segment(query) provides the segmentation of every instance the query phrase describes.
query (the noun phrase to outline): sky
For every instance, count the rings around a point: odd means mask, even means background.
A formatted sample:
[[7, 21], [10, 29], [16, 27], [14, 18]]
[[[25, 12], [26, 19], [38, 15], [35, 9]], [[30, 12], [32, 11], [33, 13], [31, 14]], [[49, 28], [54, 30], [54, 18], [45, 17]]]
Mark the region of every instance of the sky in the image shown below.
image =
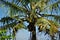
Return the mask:
[[0, 18], [4, 17], [8, 14], [6, 14], [7, 12], [7, 8], [3, 7], [0, 7]]

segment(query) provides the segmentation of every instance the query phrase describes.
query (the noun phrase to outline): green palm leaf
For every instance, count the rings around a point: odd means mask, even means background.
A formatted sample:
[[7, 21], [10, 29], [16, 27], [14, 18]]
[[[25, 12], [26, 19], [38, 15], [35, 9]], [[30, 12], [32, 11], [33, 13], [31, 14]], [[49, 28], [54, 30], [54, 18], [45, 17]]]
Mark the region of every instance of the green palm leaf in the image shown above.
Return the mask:
[[52, 36], [53, 36], [55, 32], [56, 34], [58, 31], [59, 26], [58, 28], [59, 25], [56, 24], [52, 21], [46, 19], [42, 17], [38, 19], [36, 23], [36, 26], [37, 24], [40, 28], [40, 30], [46, 30], [48, 26], [50, 31], [49, 30], [49, 34]]

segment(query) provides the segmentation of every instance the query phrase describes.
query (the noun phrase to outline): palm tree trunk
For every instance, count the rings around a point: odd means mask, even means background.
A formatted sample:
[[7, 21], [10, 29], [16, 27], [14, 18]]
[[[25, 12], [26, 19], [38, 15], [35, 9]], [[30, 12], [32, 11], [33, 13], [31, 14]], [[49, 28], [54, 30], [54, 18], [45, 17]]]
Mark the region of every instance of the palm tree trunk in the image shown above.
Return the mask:
[[[35, 28], [34, 23], [29, 23], [28, 28], [31, 33], [30, 35], [30, 39], [32, 40], [36, 40], [36, 26]], [[32, 36], [31, 37], [31, 35], [32, 35]]]
[[35, 24], [36, 20], [37, 19], [33, 18], [34, 20], [33, 21], [29, 23], [28, 28], [29, 30], [32, 34], [31, 40], [36, 40], [36, 29]]
[[52, 37], [51, 35], [51, 40], [55, 40], [53, 35]]
[[32, 31], [32, 36], [31, 40], [36, 40], [36, 28], [34, 26], [34, 29], [33, 27], [34, 31]]
[[60, 40], [60, 31], [58, 32], [59, 34], [59, 40]]

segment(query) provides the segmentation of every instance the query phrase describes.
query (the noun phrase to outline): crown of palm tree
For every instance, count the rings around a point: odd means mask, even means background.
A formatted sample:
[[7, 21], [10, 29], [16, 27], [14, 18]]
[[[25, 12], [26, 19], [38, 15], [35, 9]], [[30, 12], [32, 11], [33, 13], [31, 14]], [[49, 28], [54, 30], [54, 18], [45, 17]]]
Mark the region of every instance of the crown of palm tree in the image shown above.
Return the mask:
[[[49, 17], [49, 16], [52, 16], [52, 17], [59, 18], [60, 19], [60, 16], [57, 16], [57, 15], [52, 15], [52, 14], [40, 14], [41, 12], [44, 12], [47, 9], [49, 8], [50, 11], [52, 11], [53, 9], [59, 8], [59, 5], [58, 4], [60, 3], [60, 0], [57, 1], [51, 4], [48, 4], [51, 0], [17, 0], [15, 1], [13, 0], [12, 2], [8, 2], [8, 1], [0, 0], [2, 2], [10, 7], [10, 12], [9, 12], [9, 15], [11, 18], [16, 19], [17, 21], [21, 21], [21, 23], [18, 23], [17, 25], [12, 28], [14, 29], [15, 32], [15, 29], [18, 29], [21, 28], [24, 24], [23, 23], [24, 21], [28, 21], [30, 23], [30, 22], [33, 22], [34, 20], [37, 20], [35, 21], [35, 25], [37, 25], [42, 28], [41, 29], [44, 29], [45, 30], [47, 28], [47, 26], [50, 26], [49, 30], [50, 30], [50, 35], [51, 35], [57, 32], [58, 30], [57, 28], [58, 28], [58, 25], [55, 24], [53, 21], [51, 21], [44, 18], [44, 17]], [[38, 11], [40, 10], [40, 12], [39, 13], [36, 13], [36, 10], [38, 8], [39, 10]], [[20, 14], [22, 13], [23, 18], [22, 19]], [[21, 3], [23, 5], [19, 6], [18, 4]], [[39, 14], [41, 17], [38, 17]], [[18, 12], [20, 12], [18, 13]], [[17, 14], [18, 14], [18, 15]], [[42, 17], [43, 16], [43, 17]], [[53, 30], [54, 29], [54, 30]]]

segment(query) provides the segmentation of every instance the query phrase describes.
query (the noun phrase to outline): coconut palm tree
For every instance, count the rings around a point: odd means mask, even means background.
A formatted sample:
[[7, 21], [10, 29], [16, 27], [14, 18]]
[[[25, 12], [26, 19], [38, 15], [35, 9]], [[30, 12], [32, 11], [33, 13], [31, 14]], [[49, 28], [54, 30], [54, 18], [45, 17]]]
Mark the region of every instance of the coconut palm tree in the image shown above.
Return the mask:
[[[16, 31], [22, 27], [24, 28], [24, 26], [23, 22], [26, 21], [29, 23], [28, 27], [27, 27], [30, 32], [32, 32], [32, 36], [31, 40], [36, 40], [36, 25], [39, 26], [41, 31], [44, 30], [47, 32], [46, 28], [47, 29], [50, 31], [48, 31], [52, 38], [52, 40], [55, 39], [53, 38], [54, 34], [58, 32], [58, 28], [60, 28], [57, 26], [60, 26], [56, 24], [52, 21], [44, 18], [44, 17], [48, 17], [51, 16], [55, 18], [58, 18], [59, 20], [60, 16], [56, 15], [48, 14], [49, 13], [45, 14], [45, 10], [51, 10], [49, 11], [55, 10], [60, 7], [59, 6], [58, 4], [60, 3], [60, 0], [55, 0], [56, 2], [51, 1], [53, 0], [15, 0], [17, 1], [14, 0], [11, 2], [3, 0], [0, 0], [0, 1], [6, 5], [9, 5], [7, 6], [10, 10], [9, 11], [9, 17], [10, 17], [18, 21], [20, 21], [17, 25], [13, 27], [13, 33], [16, 34]], [[50, 3], [53, 2], [52, 4], [49, 4], [50, 1]], [[44, 14], [40, 14], [43, 12], [44, 12]], [[50, 28], [47, 27], [50, 26]], [[54, 29], [54, 30], [53, 31], [53, 29]]]

